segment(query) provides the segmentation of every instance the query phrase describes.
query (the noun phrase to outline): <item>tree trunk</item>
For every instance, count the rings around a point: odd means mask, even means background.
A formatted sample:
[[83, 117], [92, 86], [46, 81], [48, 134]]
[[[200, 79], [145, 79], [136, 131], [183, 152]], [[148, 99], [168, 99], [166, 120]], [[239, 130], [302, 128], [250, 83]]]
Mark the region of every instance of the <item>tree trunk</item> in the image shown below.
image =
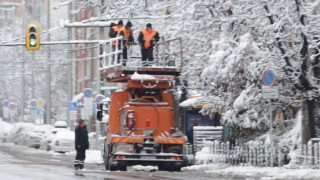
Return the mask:
[[302, 109], [303, 107], [303, 113], [302, 130], [302, 144], [307, 144], [307, 143], [310, 139], [311, 138], [316, 137], [315, 133], [314, 118], [314, 110], [316, 109], [315, 106], [315, 101], [313, 100], [305, 100], [307, 101], [303, 102]]

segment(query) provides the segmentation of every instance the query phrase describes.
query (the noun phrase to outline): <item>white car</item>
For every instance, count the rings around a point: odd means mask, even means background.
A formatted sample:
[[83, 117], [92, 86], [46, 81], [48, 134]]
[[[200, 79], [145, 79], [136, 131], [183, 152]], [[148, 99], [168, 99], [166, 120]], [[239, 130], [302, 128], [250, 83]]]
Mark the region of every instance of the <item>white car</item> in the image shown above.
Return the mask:
[[57, 128], [69, 128], [67, 126], [67, 122], [65, 121], [57, 121], [54, 123], [54, 127]]
[[8, 142], [8, 138], [12, 127], [12, 125], [6, 122], [1, 119], [0, 120], [0, 142]]
[[65, 130], [61, 131], [57, 131], [55, 135], [54, 135], [50, 144], [51, 148], [54, 152], [58, 152], [63, 153], [73, 151], [75, 150], [75, 132], [73, 131], [68, 130]]
[[51, 148], [52, 144], [53, 143], [51, 143], [53, 139], [59, 130], [60, 131], [70, 131], [69, 129], [65, 128], [53, 128], [49, 134], [41, 140], [40, 145], [40, 149], [49, 151], [53, 148]]
[[29, 134], [27, 134], [25, 145], [30, 146], [28, 147], [40, 148], [41, 141], [47, 137], [48, 136], [49, 136], [53, 128], [53, 126], [51, 125], [35, 125], [32, 130]]
[[22, 145], [26, 145], [27, 139], [27, 135], [32, 131], [34, 124], [30, 123], [20, 122], [13, 124], [13, 125], [11, 129], [10, 134], [8, 138], [8, 142], [11, 142], [15, 144]]

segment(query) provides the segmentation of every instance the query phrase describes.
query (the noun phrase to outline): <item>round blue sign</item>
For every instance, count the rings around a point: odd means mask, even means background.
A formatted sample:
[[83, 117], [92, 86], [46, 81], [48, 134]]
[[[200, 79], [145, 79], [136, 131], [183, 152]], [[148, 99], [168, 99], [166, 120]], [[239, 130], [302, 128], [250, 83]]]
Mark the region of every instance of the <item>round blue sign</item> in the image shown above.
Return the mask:
[[16, 106], [15, 105], [14, 103], [10, 103], [9, 105], [9, 109], [14, 110]]
[[9, 101], [7, 100], [3, 100], [3, 106], [5, 107], [9, 107]]
[[95, 100], [96, 104], [103, 102], [102, 101], [105, 97], [102, 95], [97, 95]]
[[276, 80], [276, 76], [274, 72], [271, 70], [268, 70], [264, 71], [264, 72], [262, 76], [262, 84], [266, 86], [270, 86], [269, 87], [273, 86]]
[[84, 97], [92, 97], [92, 90], [90, 88], [86, 88], [84, 91]]
[[37, 100], [31, 100], [30, 105], [32, 107], [36, 107], [37, 106], [36, 101]]

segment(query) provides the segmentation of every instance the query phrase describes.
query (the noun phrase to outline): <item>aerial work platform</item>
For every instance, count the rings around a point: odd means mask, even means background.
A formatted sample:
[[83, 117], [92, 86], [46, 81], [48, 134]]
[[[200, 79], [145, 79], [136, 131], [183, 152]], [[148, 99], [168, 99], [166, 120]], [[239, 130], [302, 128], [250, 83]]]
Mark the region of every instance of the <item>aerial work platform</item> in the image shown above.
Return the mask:
[[[143, 75], [149, 75], [153, 77], [159, 81], [164, 80], [164, 81], [173, 80], [180, 75], [182, 66], [182, 53], [181, 38], [177, 38], [175, 39], [171, 39], [157, 43], [154, 49], [154, 61], [150, 62], [142, 62], [140, 55], [140, 45], [131, 45], [128, 49], [129, 58], [125, 63], [122, 57], [122, 48], [117, 49], [113, 51], [111, 46], [112, 42], [108, 44], [103, 47], [103, 51], [100, 56], [100, 76], [103, 81], [112, 82], [126, 82], [136, 73]], [[112, 41], [121, 42], [121, 36], [116, 38], [110, 39]], [[123, 47], [122, 45], [119, 47]]]

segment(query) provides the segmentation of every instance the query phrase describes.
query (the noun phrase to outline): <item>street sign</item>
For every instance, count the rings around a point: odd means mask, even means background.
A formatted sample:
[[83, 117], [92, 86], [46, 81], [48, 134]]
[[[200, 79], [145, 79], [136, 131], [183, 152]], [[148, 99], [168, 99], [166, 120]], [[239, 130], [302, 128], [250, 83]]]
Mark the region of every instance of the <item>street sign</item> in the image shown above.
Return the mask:
[[77, 111], [69, 111], [70, 119], [72, 120], [76, 120], [77, 118]]
[[266, 70], [263, 72], [262, 79], [262, 83], [264, 86], [268, 86], [269, 87], [273, 86], [276, 80], [276, 76], [274, 72], [273, 71], [269, 69], [270, 70]]
[[265, 99], [278, 99], [279, 95], [278, 91], [278, 87], [262, 87], [262, 92], [264, 100]]
[[9, 101], [7, 100], [3, 100], [3, 106], [5, 107], [9, 107]]
[[42, 99], [38, 99], [36, 103], [38, 107], [43, 108], [45, 103]]
[[3, 100], [3, 118], [8, 119], [9, 117], [9, 101], [7, 100]]
[[37, 105], [36, 100], [34, 99], [32, 99], [30, 103], [31, 108], [32, 107], [36, 107]]
[[104, 96], [100, 94], [98, 94], [97, 96], [96, 94], [95, 103], [97, 104], [101, 103], [104, 98], [105, 100], [105, 96]]
[[72, 111], [77, 111], [78, 107], [77, 109], [77, 102], [69, 102], [69, 110]]
[[91, 88], [88, 88], [84, 89], [84, 90], [83, 94], [84, 92], [84, 97], [92, 97], [92, 89]]

